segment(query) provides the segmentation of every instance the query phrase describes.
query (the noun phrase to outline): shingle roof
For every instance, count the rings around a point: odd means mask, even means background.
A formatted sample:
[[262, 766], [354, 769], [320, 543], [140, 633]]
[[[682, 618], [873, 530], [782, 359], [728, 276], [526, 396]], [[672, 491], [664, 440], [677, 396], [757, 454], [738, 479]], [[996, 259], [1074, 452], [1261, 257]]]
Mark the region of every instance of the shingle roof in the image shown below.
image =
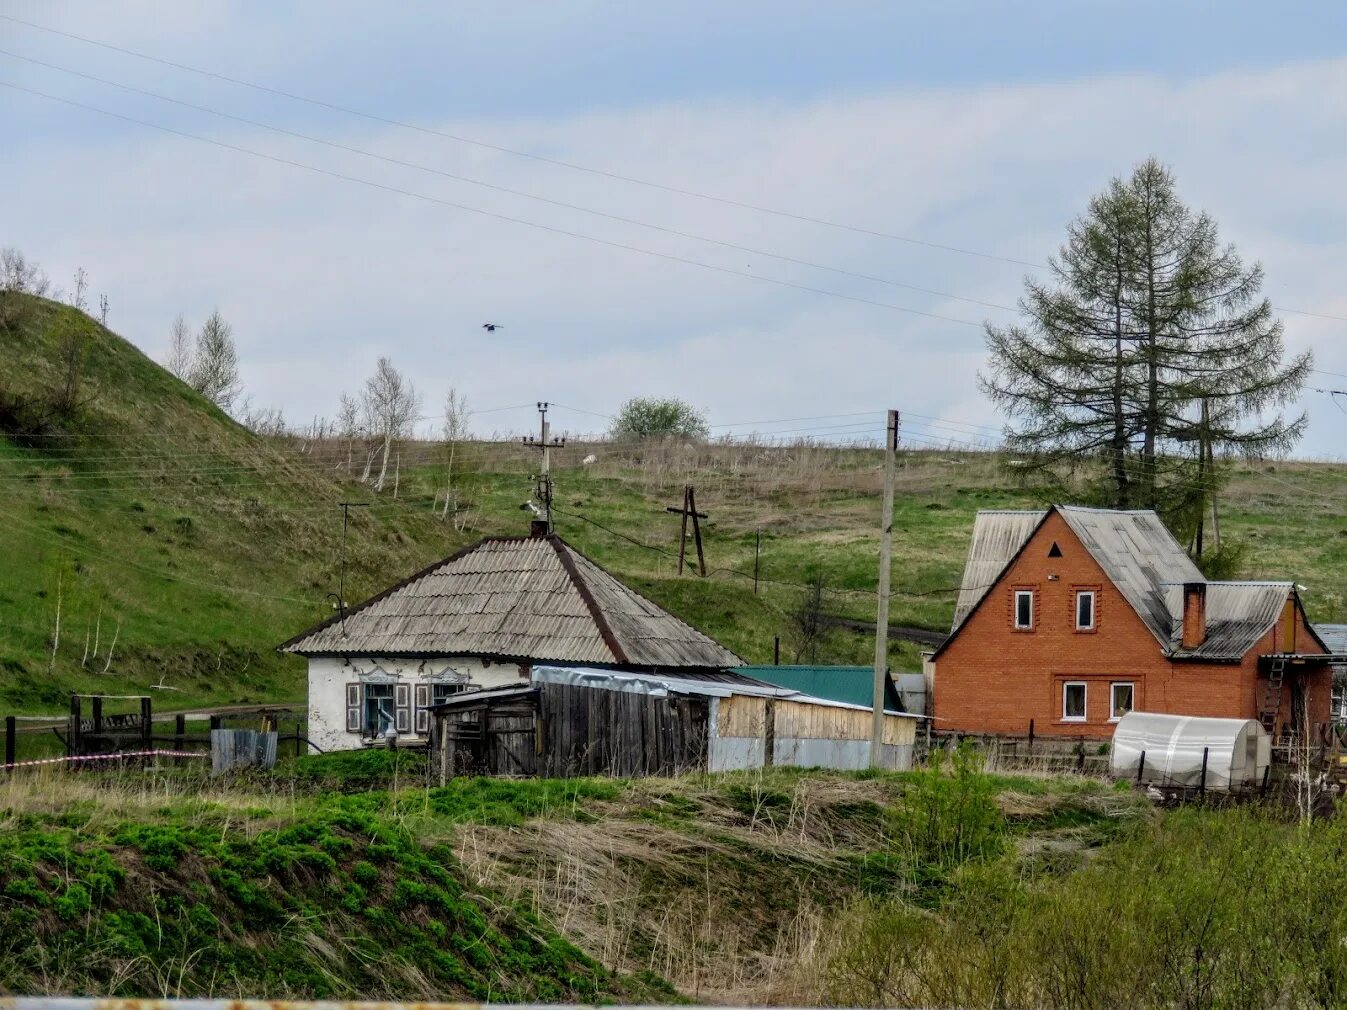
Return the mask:
[[[1148, 510], [1112, 510], [1067, 506], [1054, 507], [1169, 655], [1191, 659], [1240, 659], [1275, 623], [1293, 587], [1290, 583], [1208, 582], [1156, 514]], [[986, 595], [1047, 516], [1047, 511], [982, 511], [976, 517], [964, 576], [957, 602], [951, 636]], [[1198, 649], [1181, 649], [1183, 614], [1182, 584], [1196, 582], [1206, 583], [1207, 638]]]
[[568, 663], [608, 664], [669, 669], [719, 669], [743, 664], [733, 653], [634, 591], [558, 537], [488, 538], [435, 564], [352, 609], [305, 632], [281, 646], [282, 651], [305, 655], [479, 655]]

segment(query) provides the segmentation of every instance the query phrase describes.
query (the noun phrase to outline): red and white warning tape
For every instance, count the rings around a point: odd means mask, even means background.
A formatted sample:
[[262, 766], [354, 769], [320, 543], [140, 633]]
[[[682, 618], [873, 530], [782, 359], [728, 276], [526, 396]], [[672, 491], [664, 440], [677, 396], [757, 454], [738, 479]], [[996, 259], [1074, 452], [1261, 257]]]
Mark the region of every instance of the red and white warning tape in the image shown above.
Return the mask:
[[66, 756], [18, 762], [11, 764], [0, 764], [0, 770], [34, 766], [105, 760], [118, 760], [127, 758], [152, 757], [209, 758], [210, 754], [198, 751], [193, 752], [160, 750], [118, 752], [103, 754]]

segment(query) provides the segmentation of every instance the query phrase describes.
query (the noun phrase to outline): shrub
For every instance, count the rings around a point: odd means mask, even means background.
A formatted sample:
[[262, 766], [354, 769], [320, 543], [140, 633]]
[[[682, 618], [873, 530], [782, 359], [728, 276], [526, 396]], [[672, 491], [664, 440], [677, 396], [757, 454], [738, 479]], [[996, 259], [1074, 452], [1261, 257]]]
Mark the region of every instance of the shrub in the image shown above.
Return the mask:
[[668, 438], [687, 439], [705, 439], [710, 432], [704, 414], [681, 399], [671, 397], [665, 398], [637, 397], [626, 401], [620, 408], [609, 430], [609, 437], [616, 441], [627, 441]]

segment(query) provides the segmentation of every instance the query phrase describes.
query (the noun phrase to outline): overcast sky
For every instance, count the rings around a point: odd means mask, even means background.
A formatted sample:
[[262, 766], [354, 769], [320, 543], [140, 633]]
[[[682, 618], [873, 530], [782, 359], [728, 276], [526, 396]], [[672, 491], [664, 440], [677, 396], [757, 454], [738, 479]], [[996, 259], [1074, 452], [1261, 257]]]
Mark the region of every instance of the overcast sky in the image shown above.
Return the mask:
[[[1161, 2], [651, 3], [94, 3], [0, 0], [0, 14], [328, 104], [309, 104], [0, 19], [0, 80], [130, 119], [0, 87], [0, 244], [22, 248], [64, 286], [79, 265], [110, 300], [110, 325], [159, 359], [176, 313], [197, 324], [216, 306], [233, 324], [253, 404], [283, 408], [291, 422], [334, 412], [339, 392], [357, 387], [382, 353], [411, 374], [433, 412], [451, 385], [467, 395], [480, 433], [532, 425], [531, 409], [496, 410], [545, 398], [563, 404], [554, 421], [570, 431], [596, 430], [626, 396], [672, 393], [703, 407], [719, 429], [879, 435], [884, 407], [903, 408], [910, 443], [988, 436], [999, 422], [974, 385], [984, 354], [981, 321], [1009, 319], [1026, 275], [1049, 256], [1092, 194], [1150, 154], [1173, 166], [1186, 201], [1211, 213], [1246, 258], [1262, 262], [1292, 350], [1314, 349], [1317, 387], [1347, 389], [1347, 4]], [[1307, 391], [1311, 425], [1302, 455], [1344, 456], [1347, 400]], [[67, 73], [68, 69], [240, 118], [233, 120]], [[243, 118], [402, 164], [239, 122]]]

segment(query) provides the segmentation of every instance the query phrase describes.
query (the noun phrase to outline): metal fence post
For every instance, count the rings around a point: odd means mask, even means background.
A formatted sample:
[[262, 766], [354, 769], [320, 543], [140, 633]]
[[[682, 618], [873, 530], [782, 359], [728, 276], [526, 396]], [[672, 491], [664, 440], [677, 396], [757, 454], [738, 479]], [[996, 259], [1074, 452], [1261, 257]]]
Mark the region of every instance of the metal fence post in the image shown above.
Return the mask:
[[1199, 788], [1199, 795], [1205, 796], [1205, 788], [1207, 775], [1209, 751], [1209, 747], [1204, 747], [1201, 770], [1201, 776]]
[[1146, 755], [1145, 750], [1141, 750], [1140, 755], [1136, 782], [1138, 785], [1142, 783], [1143, 779]]
[[5, 764], [10, 767], [16, 763], [16, 717], [11, 715], [5, 718]]

